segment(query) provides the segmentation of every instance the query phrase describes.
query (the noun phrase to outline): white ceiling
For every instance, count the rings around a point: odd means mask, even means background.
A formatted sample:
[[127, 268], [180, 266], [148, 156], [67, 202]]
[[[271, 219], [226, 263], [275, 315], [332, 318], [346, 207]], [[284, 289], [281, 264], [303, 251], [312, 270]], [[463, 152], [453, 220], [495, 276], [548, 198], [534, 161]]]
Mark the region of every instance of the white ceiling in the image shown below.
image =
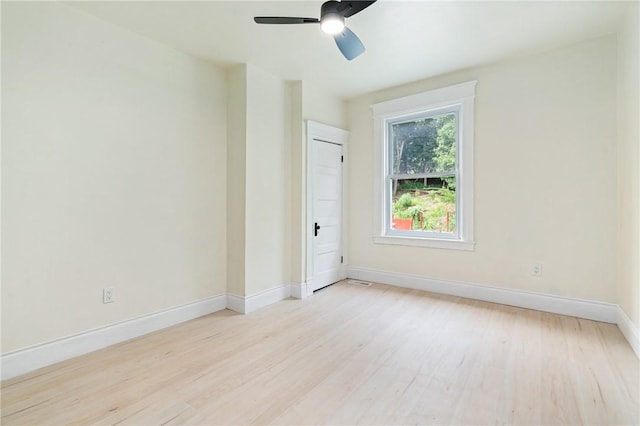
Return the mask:
[[368, 49], [363, 55], [350, 62], [341, 55], [331, 37], [322, 33], [318, 25], [256, 25], [252, 19], [255, 15], [318, 17], [322, 1], [155, 1], [67, 2], [71, 6], [180, 50], [223, 66], [241, 63], [250, 63], [284, 79], [308, 81], [344, 100], [365, 93], [469, 67], [546, 50], [613, 33], [625, 9], [624, 2], [602, 1], [510, 1], [488, 2], [380, 0], [359, 14], [347, 19], [347, 26], [358, 35]]

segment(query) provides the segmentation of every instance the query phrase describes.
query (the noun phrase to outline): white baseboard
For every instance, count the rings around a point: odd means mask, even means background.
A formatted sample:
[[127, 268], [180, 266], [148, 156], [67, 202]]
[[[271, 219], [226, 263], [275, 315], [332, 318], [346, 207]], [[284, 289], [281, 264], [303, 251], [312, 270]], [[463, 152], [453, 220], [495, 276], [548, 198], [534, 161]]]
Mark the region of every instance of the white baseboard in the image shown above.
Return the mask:
[[122, 322], [84, 332], [45, 343], [5, 353], [0, 357], [1, 371], [1, 379], [5, 380], [70, 358], [78, 356], [155, 331], [211, 313], [225, 309], [227, 304], [227, 295], [219, 295]]
[[[240, 313], [246, 314], [290, 297], [306, 298], [308, 288], [306, 282], [279, 286], [245, 297], [226, 294], [179, 306], [141, 317], [7, 353], [0, 356], [1, 373], [0, 378], [4, 380], [74, 357], [84, 354], [189, 320], [227, 308]], [[347, 274], [349, 278], [386, 284], [509, 305], [612, 323], [616, 323], [636, 354], [640, 357], [640, 339], [638, 329], [619, 306], [612, 304], [588, 301], [460, 282], [440, 280], [426, 277], [394, 273], [364, 268], [349, 267]]]
[[636, 354], [639, 359], [640, 357], [640, 333], [637, 326], [633, 323], [624, 311], [619, 305], [617, 308], [617, 319], [616, 323], [624, 336]]
[[304, 298], [308, 297], [308, 288], [307, 283], [303, 282], [301, 283], [292, 283], [291, 286], [291, 297], [298, 299], [304, 299]]
[[259, 309], [286, 299], [291, 297], [291, 284], [288, 284], [276, 287], [251, 295], [246, 298], [246, 313], [250, 313]]
[[516, 290], [482, 285], [437, 279], [428, 277], [395, 273], [365, 268], [349, 267], [348, 272], [349, 278], [432, 292], [525, 308], [616, 324], [618, 315], [618, 306], [614, 304]]
[[291, 297], [292, 293], [292, 284], [287, 284], [275, 287], [247, 296], [227, 295], [227, 308], [236, 312], [247, 314], [272, 304]]
[[49, 365], [78, 356], [155, 331], [227, 308], [243, 314], [249, 313], [271, 304], [291, 297], [294, 285], [286, 284], [244, 297], [229, 294], [225, 294], [190, 303], [122, 322], [80, 333], [33, 346], [12, 351], [1, 355], [0, 360], [1, 371], [0, 378], [6, 380]]
[[245, 297], [241, 296], [232, 295], [231, 293], [226, 295], [227, 300], [226, 305], [227, 309], [234, 311], [238, 313], [244, 314], [246, 313], [245, 302]]

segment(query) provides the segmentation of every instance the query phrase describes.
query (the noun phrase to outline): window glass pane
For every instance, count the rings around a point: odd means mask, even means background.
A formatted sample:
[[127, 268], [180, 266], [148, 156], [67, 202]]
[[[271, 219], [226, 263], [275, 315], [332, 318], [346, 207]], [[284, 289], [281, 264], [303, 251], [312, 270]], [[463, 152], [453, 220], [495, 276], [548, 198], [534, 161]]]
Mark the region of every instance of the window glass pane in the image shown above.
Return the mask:
[[457, 199], [455, 175], [442, 177], [404, 178], [391, 178], [392, 193], [391, 218], [390, 229], [401, 231], [430, 232], [456, 234], [456, 225]]
[[393, 122], [389, 124], [390, 171], [392, 175], [429, 174], [446, 172], [455, 173], [456, 164], [457, 116], [456, 112], [399, 122]]

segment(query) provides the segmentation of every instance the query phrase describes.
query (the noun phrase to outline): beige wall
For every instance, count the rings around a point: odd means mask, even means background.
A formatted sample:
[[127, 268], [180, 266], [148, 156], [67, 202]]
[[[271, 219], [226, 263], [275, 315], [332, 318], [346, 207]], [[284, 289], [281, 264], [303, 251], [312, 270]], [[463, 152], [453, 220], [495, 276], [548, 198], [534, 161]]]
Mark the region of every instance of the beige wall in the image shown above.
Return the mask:
[[[224, 73], [216, 67], [96, 19], [58, 3], [2, 3], [2, 200], [2, 353], [223, 293], [226, 288], [226, 102]], [[102, 304], [102, 287], [114, 286], [116, 303]]]
[[240, 65], [227, 70], [227, 218], [226, 229], [227, 251], [227, 292], [234, 295], [243, 296], [245, 287], [245, 228], [246, 206], [246, 149], [247, 127], [247, 73], [246, 66]]
[[245, 295], [251, 295], [275, 287], [290, 284], [291, 280], [291, 157], [291, 138], [289, 130], [291, 117], [289, 87], [287, 83], [253, 66], [248, 65], [247, 71], [246, 202], [245, 236], [246, 246], [246, 278]]
[[[616, 37], [608, 37], [536, 56], [463, 71], [371, 94], [352, 100], [348, 105], [350, 137], [350, 190], [349, 253], [351, 266], [530, 291], [607, 302], [616, 302], [617, 203], [616, 192]], [[371, 104], [469, 80], [478, 80], [475, 107], [475, 251], [470, 252], [373, 244], [373, 156]], [[543, 276], [533, 277], [529, 270], [533, 262], [543, 263]]]
[[344, 101], [335, 98], [307, 82], [302, 82], [302, 90], [303, 116], [304, 120], [311, 120], [339, 128], [345, 129], [347, 125], [346, 106]]
[[620, 222], [618, 251], [619, 255], [618, 269], [619, 279], [617, 290], [618, 302], [636, 327], [640, 327], [640, 154], [640, 138], [639, 125], [640, 109], [639, 82], [640, 76], [639, 57], [640, 53], [639, 14], [639, 6], [637, 2], [628, 4], [629, 10], [618, 37], [618, 117], [619, 141], [618, 158], [619, 218]]
[[306, 278], [306, 210], [304, 202], [306, 191], [306, 151], [305, 146], [306, 142], [303, 109], [303, 81], [290, 81], [290, 101], [292, 118], [290, 131], [291, 139], [292, 174], [291, 181], [292, 201], [291, 230], [292, 234], [291, 245], [291, 275], [293, 284], [299, 285], [305, 282]]

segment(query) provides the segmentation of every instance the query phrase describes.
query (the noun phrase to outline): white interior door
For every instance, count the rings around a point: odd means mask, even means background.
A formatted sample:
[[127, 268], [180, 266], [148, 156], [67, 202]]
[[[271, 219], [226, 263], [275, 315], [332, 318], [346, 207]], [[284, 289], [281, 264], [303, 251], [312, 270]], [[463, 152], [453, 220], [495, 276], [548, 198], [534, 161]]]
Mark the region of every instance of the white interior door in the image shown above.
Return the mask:
[[313, 277], [310, 290], [314, 291], [341, 280], [342, 232], [342, 164], [343, 158], [342, 145], [331, 143], [313, 138], [312, 145], [311, 165], [312, 189], [312, 221], [311, 225], [312, 251], [312, 265]]

